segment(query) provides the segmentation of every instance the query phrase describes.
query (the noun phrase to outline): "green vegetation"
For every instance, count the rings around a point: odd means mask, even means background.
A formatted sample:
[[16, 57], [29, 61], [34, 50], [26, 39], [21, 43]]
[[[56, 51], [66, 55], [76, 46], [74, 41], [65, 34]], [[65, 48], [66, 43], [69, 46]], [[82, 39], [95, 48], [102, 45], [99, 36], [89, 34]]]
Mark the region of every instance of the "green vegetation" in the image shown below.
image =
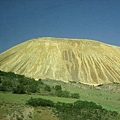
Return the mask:
[[71, 93], [78, 93], [80, 95], [80, 99], [84, 101], [87, 100], [85, 101], [90, 101], [94, 102], [99, 105], [100, 105], [104, 108], [112, 111], [116, 111], [120, 113], [120, 106], [119, 108], [120, 104], [120, 83], [115, 83], [105, 84], [101, 86], [91, 86], [79, 83], [78, 81], [78, 83], [72, 82], [73, 83], [69, 82], [70, 83], [64, 83], [60, 81], [50, 80], [44, 80], [44, 83], [49, 85], [50, 86], [54, 85], [54, 86], [58, 84], [62, 86], [62, 90], [66, 90], [70, 92]]
[[45, 95], [50, 95], [54, 96], [63, 97], [76, 98], [78, 99], [80, 97], [78, 93], [71, 94], [69, 91], [63, 91], [61, 86], [60, 85], [56, 85], [51, 87], [48, 85], [42, 82], [40, 78], [38, 81], [35, 81], [35, 80], [31, 78], [27, 78], [23, 75], [21, 75], [15, 74], [11, 72], [5, 73], [7, 72], [0, 71], [0, 91], [13, 92], [11, 93], [20, 94], [25, 94], [38, 93], [42, 95], [42, 94]]
[[75, 98], [79, 99], [80, 97], [78, 93], [71, 93], [71, 98]]
[[36, 106], [34, 107], [38, 106], [42, 106], [47, 107], [45, 106], [53, 107], [54, 105], [53, 101], [44, 99], [42, 98], [30, 98], [27, 103], [29, 105]]
[[40, 89], [40, 85], [44, 84], [40, 81], [42, 80], [35, 81], [35, 80], [31, 78], [27, 78], [23, 75], [21, 75], [15, 74], [11, 72], [5, 73], [7, 72], [0, 71], [0, 81], [1, 79], [0, 89], [1, 91], [12, 92], [17, 94], [21, 94], [30, 93], [30, 92], [34, 93], [40, 90], [39, 87]]
[[45, 91], [51, 92], [51, 89], [49, 85], [45, 85], [44, 90], [45, 88]]
[[[52, 108], [44, 107], [45, 106], [40, 107], [42, 106], [37, 107], [33, 108], [35, 107], [29, 107], [26, 103], [30, 98], [37, 99], [35, 98], [40, 98], [53, 101], [55, 103], [59, 102], [57, 101], [68, 103], [68, 102], [72, 103], [76, 101], [76, 99], [70, 98], [61, 97], [53, 96], [49, 96], [47, 94], [47, 96], [34, 93], [36, 94], [14, 94], [10, 92], [0, 92], [0, 120], [5, 120], [5, 116], [10, 116], [11, 120], [14, 120], [13, 116], [14, 116], [18, 117], [17, 116], [21, 117], [23, 114], [28, 113], [29, 113], [28, 116], [27, 120], [29, 120], [28, 118], [31, 117], [32, 117], [31, 120], [40, 120], [38, 119], [45, 120], [60, 120], [58, 119], [57, 119], [53, 112], [52, 113]], [[25, 116], [23, 117], [25, 118]]]
[[[18, 115], [18, 119], [26, 118], [27, 120], [30, 116], [30, 118], [34, 120], [36, 120], [42, 117], [44, 118], [44, 116], [47, 113], [44, 111], [48, 111], [49, 116], [52, 113], [51, 120], [59, 120], [56, 118], [52, 116], [58, 116], [61, 120], [65, 119], [66, 120], [77, 120], [81, 119], [82, 120], [86, 119], [107, 120], [119, 120], [120, 118], [119, 114], [117, 113], [120, 111], [119, 104], [120, 99], [119, 92], [119, 84], [117, 83], [113, 83], [113, 87], [112, 85], [99, 85], [96, 87], [92, 86], [84, 85], [80, 83], [73, 82], [68, 83], [64, 83], [59, 81], [49, 80], [43, 80], [39, 79], [38, 81], [33, 80], [35, 79], [25, 77], [24, 75], [18, 75], [11, 72], [5, 73], [7, 72], [0, 71], [0, 106], [2, 110], [0, 108], [0, 116], [5, 116], [3, 112], [7, 114], [11, 115], [11, 119], [17, 119], [17, 117], [15, 118], [13, 117]], [[30, 110], [30, 111], [27, 118], [24, 115], [24, 111], [25, 109]], [[15, 113], [16, 109], [13, 109], [17, 107], [18, 105], [20, 109], [19, 111], [19, 115]], [[41, 117], [38, 113], [40, 112], [34, 112], [39, 110], [38, 109], [39, 107], [43, 114]], [[28, 104], [34, 106], [34, 107], [30, 108], [29, 109]], [[53, 110], [54, 114], [49, 111]], [[50, 110], [46, 108], [50, 107]], [[33, 108], [34, 108], [35, 111], [33, 111]], [[27, 101], [27, 106], [26, 104]]]
[[62, 89], [61, 85], [56, 85], [55, 88], [56, 91], [61, 91]]
[[25, 106], [26, 102], [27, 101], [31, 98], [41, 98], [53, 101], [53, 102], [57, 103], [58, 101], [68, 103], [72, 103], [76, 101], [77, 99], [72, 98], [68, 98], [62, 97], [53, 96], [43, 95], [45, 96], [38, 94], [13, 94], [9, 92], [0, 92], [0, 102], [4, 103], [4, 102], [13, 104], [17, 103], [20, 104], [24, 104]]
[[105, 109], [102, 108], [102, 106], [95, 104], [97, 103], [92, 102], [77, 100], [77, 101], [73, 103], [69, 103], [59, 102], [55, 103], [52, 101], [40, 98], [30, 98], [27, 103], [28, 104], [34, 106], [47, 106], [56, 108], [54, 110], [55, 114], [59, 116], [60, 120], [85, 120], [89, 119], [94, 120], [114, 120], [114, 119], [118, 120], [120, 119], [120, 115], [115, 111], [109, 111]]
[[13, 89], [13, 93], [20, 94], [25, 94], [25, 88], [23, 84], [19, 84], [14, 88]]

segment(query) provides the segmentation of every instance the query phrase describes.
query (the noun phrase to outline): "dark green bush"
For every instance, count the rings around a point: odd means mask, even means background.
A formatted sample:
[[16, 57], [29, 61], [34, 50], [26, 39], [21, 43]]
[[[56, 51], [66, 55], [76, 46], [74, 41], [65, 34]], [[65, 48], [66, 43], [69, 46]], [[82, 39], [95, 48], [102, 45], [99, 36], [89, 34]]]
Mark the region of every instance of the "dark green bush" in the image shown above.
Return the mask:
[[70, 97], [70, 92], [66, 91], [58, 90], [60, 91], [56, 91], [56, 95], [59, 97], [66, 97], [66, 98]]
[[18, 94], [25, 94], [26, 92], [25, 91], [25, 87], [21, 84], [19, 84], [19, 86], [18, 84], [16, 88], [13, 88], [13, 93]]
[[28, 84], [26, 88], [27, 92], [36, 93], [38, 89], [38, 85], [33, 83], [32, 84]]
[[110, 120], [118, 119], [120, 118], [119, 114], [115, 111], [112, 112], [102, 108], [102, 107], [93, 102], [84, 101], [78, 100], [76, 102], [72, 103], [68, 103], [60, 102], [54, 103], [53, 101], [47, 100], [40, 98], [30, 98], [27, 103], [28, 105], [37, 106], [46, 106], [44, 107], [48, 106], [56, 108], [55, 109], [54, 111], [60, 119], [61, 120], [107, 120], [109, 118], [113, 118]]
[[61, 91], [62, 89], [61, 85], [56, 85], [55, 88], [56, 91]]
[[118, 117], [118, 113], [115, 111], [112, 112], [102, 108], [102, 107], [93, 102], [92, 102], [77, 100], [77, 101], [72, 104], [73, 103], [63, 103], [59, 102], [55, 104], [55, 107], [58, 115], [60, 119], [61, 120], [101, 120], [105, 119], [104, 120], [108, 118], [113, 118], [110, 120], [115, 119], [119, 119], [120, 117], [119, 115]]
[[45, 86], [44, 90], [50, 92], [51, 92], [51, 89], [49, 85], [45, 85]]
[[53, 107], [54, 105], [53, 101], [40, 98], [30, 98], [27, 103], [28, 105], [37, 106], [46, 106], [44, 107], [48, 106]]
[[81, 96], [77, 93], [71, 93], [71, 98], [75, 98], [79, 99], [80, 97]]
[[1, 87], [0, 85], [0, 91], [7, 91], [6, 87], [2, 85]]

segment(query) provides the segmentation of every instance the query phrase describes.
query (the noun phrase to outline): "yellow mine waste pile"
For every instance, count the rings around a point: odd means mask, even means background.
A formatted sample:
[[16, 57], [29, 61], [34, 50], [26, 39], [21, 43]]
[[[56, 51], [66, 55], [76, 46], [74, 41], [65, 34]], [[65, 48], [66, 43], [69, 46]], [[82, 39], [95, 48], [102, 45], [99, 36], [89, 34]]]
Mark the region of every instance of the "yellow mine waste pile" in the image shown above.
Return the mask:
[[66, 82], [72, 81], [79, 82], [91, 85], [103, 84], [107, 83], [116, 82], [120, 83], [120, 47], [110, 45], [97, 41], [93, 40], [81, 39], [55, 38], [45, 37], [44, 38], [40, 38], [29, 40], [13, 47], [4, 52], [0, 54], [0, 70], [8, 72], [10, 71], [15, 73], [18, 74], [24, 75], [28, 77], [35, 78], [36, 80], [40, 78], [43, 79], [50, 78], [48, 79], [60, 80]]

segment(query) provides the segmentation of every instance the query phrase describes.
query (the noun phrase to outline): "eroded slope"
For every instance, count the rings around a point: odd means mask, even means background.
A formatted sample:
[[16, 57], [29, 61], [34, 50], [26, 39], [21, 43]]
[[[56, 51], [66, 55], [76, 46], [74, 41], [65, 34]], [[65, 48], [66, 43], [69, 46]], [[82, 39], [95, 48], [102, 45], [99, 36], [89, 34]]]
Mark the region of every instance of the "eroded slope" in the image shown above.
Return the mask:
[[0, 54], [0, 70], [6, 71], [10, 71], [14, 72], [18, 74], [22, 74], [28, 77], [32, 77], [36, 79], [42, 78], [43, 79], [47, 78], [65, 81], [73, 81], [80, 82], [88, 84], [98, 84], [114, 82], [120, 82], [120, 47], [117, 47], [102, 43], [97, 41], [81, 39], [73, 39], [53, 38], [40, 38], [36, 39], [33, 39], [22, 43]]

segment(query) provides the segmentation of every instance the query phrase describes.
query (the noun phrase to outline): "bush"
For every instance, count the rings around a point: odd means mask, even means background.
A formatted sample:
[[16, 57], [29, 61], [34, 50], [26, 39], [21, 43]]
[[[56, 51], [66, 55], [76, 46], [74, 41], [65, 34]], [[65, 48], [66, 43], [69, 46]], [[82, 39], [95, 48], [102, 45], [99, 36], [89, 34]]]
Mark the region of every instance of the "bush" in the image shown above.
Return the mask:
[[72, 103], [67, 103], [61, 102], [53, 103], [53, 101], [47, 100], [40, 98], [30, 98], [27, 103], [28, 105], [37, 106], [46, 106], [44, 107], [48, 106], [56, 108], [55, 109], [55, 111], [54, 111], [61, 120], [89, 120], [87, 119], [94, 120], [106, 120], [109, 116], [110, 120], [111, 118], [114, 119], [118, 120], [120, 118], [118, 113], [115, 111], [109, 111], [105, 109], [104, 109], [100, 106], [93, 102], [84, 101], [78, 100], [76, 102]]
[[62, 89], [61, 85], [56, 85], [55, 88], [56, 91], [61, 91]]
[[0, 76], [4, 76], [5, 72], [4, 72], [0, 70]]
[[9, 80], [4, 80], [3, 82], [2, 80], [2, 85], [8, 87], [8, 88], [12, 87], [12, 82]]
[[80, 97], [78, 93], [71, 93], [71, 98], [75, 98], [79, 99]]
[[50, 92], [51, 92], [51, 89], [49, 85], [45, 85], [45, 86], [44, 90]]
[[38, 79], [39, 84], [44, 84], [40, 78], [39, 81]]
[[0, 91], [7, 91], [6, 87], [2, 85], [1, 87], [0, 85]]
[[115, 111], [112, 111], [111, 115], [115, 117], [119, 114]]
[[53, 101], [40, 98], [30, 98], [27, 103], [28, 105], [37, 106], [46, 106], [44, 107], [48, 106], [53, 107], [54, 105]]
[[56, 91], [56, 95], [59, 97], [68, 97], [66, 98], [70, 97], [70, 92], [66, 91], [65, 91], [59, 90], [61, 91]]
[[68, 91], [62, 91], [62, 97], [68, 97], [66, 98], [70, 97], [70, 92]]
[[29, 92], [36, 93], [38, 89], [38, 88], [37, 84], [31, 84], [27, 86], [27, 92]]
[[20, 85], [17, 85], [17, 87], [13, 89], [13, 93], [18, 94], [25, 94], [25, 88], [22, 84], [18, 84]]

